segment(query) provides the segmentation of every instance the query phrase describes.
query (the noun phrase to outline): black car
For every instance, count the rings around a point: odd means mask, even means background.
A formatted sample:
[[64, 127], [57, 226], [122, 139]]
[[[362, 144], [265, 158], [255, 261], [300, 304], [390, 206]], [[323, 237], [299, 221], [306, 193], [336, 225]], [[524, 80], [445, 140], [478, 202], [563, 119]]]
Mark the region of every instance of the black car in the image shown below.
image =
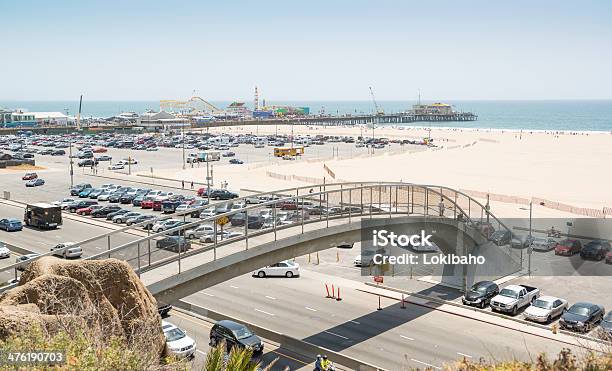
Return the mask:
[[167, 249], [176, 252], [178, 252], [180, 245], [180, 251], [183, 252], [191, 248], [191, 243], [183, 237], [175, 236], [169, 236], [164, 238], [157, 241], [155, 246], [159, 249]]
[[109, 196], [108, 201], [111, 203], [119, 203], [122, 196], [123, 197], [125, 193], [126, 192], [115, 192]]
[[512, 239], [512, 234], [510, 231], [506, 230], [499, 230], [494, 232], [490, 235], [490, 239], [494, 244], [498, 246], [502, 246], [510, 244], [510, 243]]
[[70, 204], [67, 208], [71, 213], [75, 213], [77, 209], [85, 208], [93, 205], [97, 205], [99, 203], [96, 201], [88, 200], [84, 200], [82, 201], [77, 201]]
[[110, 213], [114, 213], [122, 209], [117, 205], [109, 205], [100, 209], [92, 211], [90, 215], [94, 218], [96, 218], [107, 217]]
[[603, 240], [595, 240], [588, 243], [584, 246], [580, 252], [580, 256], [584, 259], [603, 260], [611, 249], [610, 242]]
[[77, 167], [91, 167], [95, 165], [97, 165], [98, 161], [94, 159], [83, 159], [85, 160], [78, 161], [77, 165], [79, 166]]
[[227, 190], [213, 190], [215, 191], [211, 192], [210, 197], [211, 199], [220, 200], [228, 200], [239, 197], [238, 194], [231, 192]]
[[127, 193], [125, 194], [124, 194], [120, 197], [119, 202], [122, 204], [127, 204], [132, 203], [135, 197], [136, 199], [136, 194], [132, 193]]
[[568, 310], [564, 312], [559, 321], [561, 328], [579, 332], [588, 332], [592, 329], [603, 319], [605, 311], [604, 307], [602, 306], [586, 302], [578, 302], [571, 306]]
[[87, 183], [80, 183], [71, 188], [70, 191], [71, 196], [78, 196], [80, 192], [86, 188], [92, 188], [92, 185]]
[[120, 207], [120, 209], [114, 212], [112, 212], [106, 215], [106, 219], [108, 220], [112, 220], [113, 217], [118, 215], [122, 215], [126, 213], [130, 212], [130, 211], [126, 209], [121, 209]]
[[51, 155], [55, 156], [59, 156], [64, 155], [67, 153], [63, 150], [54, 150], [51, 154]]
[[[264, 223], [264, 218], [258, 215], [248, 215], [248, 229], [261, 229]], [[237, 213], [232, 216], [230, 220], [232, 226], [244, 226], [246, 217], [245, 213], [241, 212], [242, 213]]]
[[168, 304], [162, 304], [157, 306], [159, 307], [157, 308], [158, 312], [162, 318], [163, 318], [167, 317], [169, 313], [172, 308], [172, 305]]
[[133, 198], [132, 203], [133, 206], [141, 206], [142, 201], [143, 201], [146, 196], [146, 194], [138, 194]]
[[263, 352], [263, 343], [260, 338], [253, 333], [248, 327], [230, 320], [221, 320], [212, 327], [209, 337], [210, 341], [209, 345], [214, 346], [223, 342], [226, 342], [227, 350], [231, 350], [233, 347], [244, 348], [248, 348], [252, 349], [254, 353], [258, 354]]
[[478, 306], [484, 308], [488, 305], [491, 299], [499, 293], [499, 288], [497, 284], [491, 281], [481, 281], [474, 284], [465, 294], [462, 298], [463, 304], [467, 305], [471, 305]]

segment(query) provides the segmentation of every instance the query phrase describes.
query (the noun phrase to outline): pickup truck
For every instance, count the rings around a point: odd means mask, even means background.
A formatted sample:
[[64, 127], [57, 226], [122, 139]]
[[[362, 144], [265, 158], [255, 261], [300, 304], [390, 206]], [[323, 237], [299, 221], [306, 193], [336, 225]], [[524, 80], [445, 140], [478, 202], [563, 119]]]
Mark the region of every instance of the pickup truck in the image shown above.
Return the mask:
[[493, 311], [509, 312], [516, 316], [518, 310], [529, 305], [539, 297], [540, 293], [539, 289], [534, 287], [523, 285], [509, 285], [501, 290], [499, 294], [491, 299], [490, 305]]

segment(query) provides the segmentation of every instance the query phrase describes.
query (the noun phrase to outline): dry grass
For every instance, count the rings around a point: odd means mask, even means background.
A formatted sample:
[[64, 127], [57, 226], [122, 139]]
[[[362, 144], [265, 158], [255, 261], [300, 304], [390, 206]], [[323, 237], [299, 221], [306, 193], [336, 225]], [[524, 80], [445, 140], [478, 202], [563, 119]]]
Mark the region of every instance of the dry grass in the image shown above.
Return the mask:
[[23, 164], [15, 166], [8, 166], [4, 169], [14, 171], [33, 170], [46, 170], [47, 168], [42, 166]]

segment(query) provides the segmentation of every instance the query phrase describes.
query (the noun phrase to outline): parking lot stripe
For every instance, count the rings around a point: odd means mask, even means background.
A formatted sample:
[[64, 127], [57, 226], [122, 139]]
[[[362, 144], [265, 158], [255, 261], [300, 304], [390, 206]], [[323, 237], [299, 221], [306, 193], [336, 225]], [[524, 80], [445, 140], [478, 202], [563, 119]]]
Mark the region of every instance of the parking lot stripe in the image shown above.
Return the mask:
[[441, 368], [425, 362], [412, 358], [411, 357], [411, 361], [418, 363], [419, 363], [428, 367], [429, 367], [440, 370]]
[[349, 338], [332, 332], [324, 330], [325, 333], [338, 337], [342, 338], [343, 339], [349, 340]]
[[271, 313], [255, 308], [254, 309], [254, 310], [260, 312], [271, 316], [275, 316], [275, 314]]

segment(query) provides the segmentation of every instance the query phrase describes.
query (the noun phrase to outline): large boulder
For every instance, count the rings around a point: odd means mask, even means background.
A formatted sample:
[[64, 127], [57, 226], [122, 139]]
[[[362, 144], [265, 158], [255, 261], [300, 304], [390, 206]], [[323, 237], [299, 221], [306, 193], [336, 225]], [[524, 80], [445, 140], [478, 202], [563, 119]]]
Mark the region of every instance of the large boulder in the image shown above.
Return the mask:
[[165, 340], [161, 328], [161, 319], [157, 311], [157, 304], [155, 299], [138, 278], [128, 263], [116, 259], [72, 261], [61, 260], [54, 257], [43, 257], [29, 265], [22, 275], [18, 286], [0, 295], [0, 338], [2, 339], [27, 329], [36, 323], [52, 333], [61, 327], [57, 322], [89, 326], [91, 331], [102, 332], [106, 338], [112, 334], [123, 337], [131, 344], [155, 351], [159, 356], [163, 355]]

